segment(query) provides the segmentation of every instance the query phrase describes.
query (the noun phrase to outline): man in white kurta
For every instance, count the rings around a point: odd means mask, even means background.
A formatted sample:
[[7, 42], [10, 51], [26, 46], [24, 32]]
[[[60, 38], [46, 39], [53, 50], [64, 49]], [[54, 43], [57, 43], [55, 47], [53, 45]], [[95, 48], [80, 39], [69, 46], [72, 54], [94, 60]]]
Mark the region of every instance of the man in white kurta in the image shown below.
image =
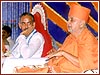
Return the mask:
[[14, 56], [16, 58], [30, 58], [37, 57], [41, 57], [43, 49], [44, 43], [45, 42], [43, 37], [40, 33], [36, 31], [35, 27], [35, 23], [33, 15], [32, 15], [29, 13], [23, 13], [20, 17], [20, 19], [19, 26], [22, 31], [16, 40], [14, 47], [13, 47], [11, 52], [12, 56]]

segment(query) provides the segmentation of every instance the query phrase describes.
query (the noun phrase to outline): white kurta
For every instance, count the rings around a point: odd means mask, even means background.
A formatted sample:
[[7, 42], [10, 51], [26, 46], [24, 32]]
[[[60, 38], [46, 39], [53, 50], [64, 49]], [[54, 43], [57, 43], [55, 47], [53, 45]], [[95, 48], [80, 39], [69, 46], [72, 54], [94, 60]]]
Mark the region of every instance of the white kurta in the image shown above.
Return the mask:
[[14, 47], [12, 49], [12, 55], [16, 58], [22, 58], [20, 57], [25, 58], [30, 58], [37, 57], [41, 57], [43, 51], [44, 41], [45, 43], [43, 36], [38, 32], [34, 29], [32, 33], [26, 38], [25, 35], [19, 35], [19, 36], [16, 40]]

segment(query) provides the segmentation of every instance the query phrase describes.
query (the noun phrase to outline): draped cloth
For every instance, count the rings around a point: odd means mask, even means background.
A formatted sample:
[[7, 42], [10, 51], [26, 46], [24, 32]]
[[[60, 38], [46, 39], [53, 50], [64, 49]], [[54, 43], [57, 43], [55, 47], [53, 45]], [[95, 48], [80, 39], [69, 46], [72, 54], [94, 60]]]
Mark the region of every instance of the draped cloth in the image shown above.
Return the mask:
[[28, 67], [22, 67], [21, 69], [17, 69], [16, 72], [19, 73], [46, 73], [48, 71], [48, 67], [43, 68], [39, 68], [35, 70], [32, 69]]
[[42, 55], [41, 57], [45, 57], [47, 54], [52, 48], [52, 38], [49, 33], [48, 30], [47, 16], [45, 9], [41, 3], [37, 3], [39, 4], [36, 4], [33, 8], [31, 13], [33, 14], [35, 21], [35, 29], [43, 35], [45, 41]]
[[42, 55], [41, 57], [45, 57], [47, 54], [52, 48], [52, 39], [48, 31], [48, 29], [44, 30], [44, 26], [41, 22], [41, 18], [42, 16], [38, 13], [40, 12], [36, 12], [34, 15], [35, 21], [35, 29], [43, 35], [45, 41]]
[[65, 58], [63, 57], [59, 57], [58, 59], [54, 59], [50, 60], [51, 61], [47, 64], [50, 66], [54, 67], [55, 71], [61, 73], [68, 73], [66, 72], [71, 73], [77, 73], [82, 72], [86, 70], [93, 69], [97, 69], [98, 67], [98, 42], [97, 40], [91, 32], [86, 28], [85, 28], [83, 32], [81, 32], [83, 33], [79, 35], [78, 38], [76, 38], [71, 34], [66, 38], [61, 48], [59, 49], [62, 50], [63, 50], [69, 53], [70, 53], [75, 56], [78, 57], [80, 67], [78, 67], [73, 64]]

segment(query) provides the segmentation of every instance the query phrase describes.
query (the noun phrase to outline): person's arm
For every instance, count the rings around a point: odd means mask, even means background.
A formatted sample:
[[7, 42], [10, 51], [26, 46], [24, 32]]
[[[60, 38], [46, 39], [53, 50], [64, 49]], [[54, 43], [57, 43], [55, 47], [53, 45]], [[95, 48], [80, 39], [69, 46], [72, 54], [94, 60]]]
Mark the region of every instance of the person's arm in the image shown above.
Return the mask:
[[[20, 35], [17, 39], [15, 45], [13, 46], [16, 46], [12, 48], [15, 50], [12, 50], [12, 52], [13, 56], [19, 58], [21, 56], [24, 58], [28, 58], [33, 56], [39, 49], [41, 45], [42, 43], [43, 45], [44, 40], [43, 42], [43, 37], [39, 35], [35, 36], [33, 36], [30, 40], [29, 44], [28, 44], [25, 36], [24, 35]], [[41, 54], [40, 55], [41, 57]]]
[[62, 55], [72, 63], [78, 67], [79, 67], [79, 62], [78, 58], [67, 52], [62, 51]]
[[[20, 43], [19, 46], [20, 44], [20, 49], [22, 57], [24, 58], [28, 58], [34, 55], [39, 49], [41, 45], [41, 43], [42, 45], [44, 41], [43, 40], [41, 36], [37, 35], [38, 36], [33, 36], [31, 39], [29, 44], [27, 44], [26, 40], [20, 41], [19, 39]], [[40, 55], [41, 57], [41, 52]]]
[[55, 57], [56, 55], [56, 57], [63, 56], [73, 64], [77, 66], [78, 67], [79, 67], [79, 63], [78, 58], [74, 56], [69, 53], [62, 50], [58, 50], [60, 51], [57, 51], [47, 56], [49, 58]]

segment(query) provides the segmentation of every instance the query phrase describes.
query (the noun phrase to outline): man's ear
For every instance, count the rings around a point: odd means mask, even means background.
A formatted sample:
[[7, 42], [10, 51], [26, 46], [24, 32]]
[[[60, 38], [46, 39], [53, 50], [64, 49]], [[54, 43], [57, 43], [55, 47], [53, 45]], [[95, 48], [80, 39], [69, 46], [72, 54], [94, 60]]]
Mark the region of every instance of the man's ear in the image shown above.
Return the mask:
[[85, 25], [85, 21], [81, 21], [80, 24], [80, 28], [84, 27]]
[[33, 25], [35, 29], [35, 24], [37, 23], [33, 22]]

